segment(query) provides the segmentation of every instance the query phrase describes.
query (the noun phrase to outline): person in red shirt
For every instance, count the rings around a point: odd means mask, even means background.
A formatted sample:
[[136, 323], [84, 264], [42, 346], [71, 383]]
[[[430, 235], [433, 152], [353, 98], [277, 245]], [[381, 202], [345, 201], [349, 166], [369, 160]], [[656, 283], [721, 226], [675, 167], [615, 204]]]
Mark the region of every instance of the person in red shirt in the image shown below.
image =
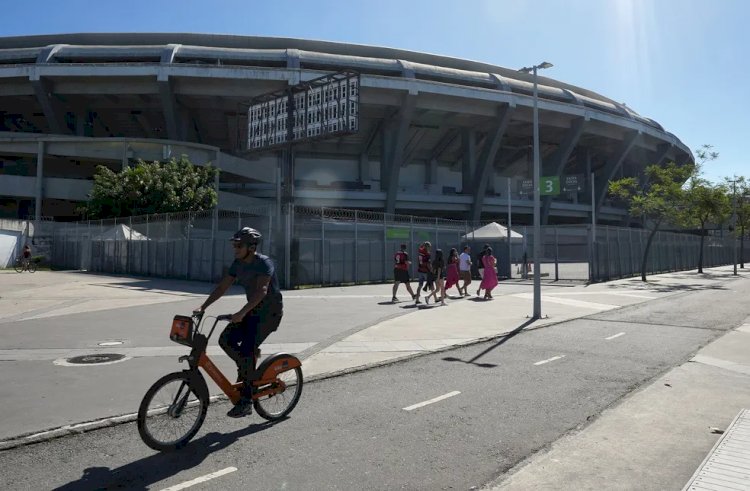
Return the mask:
[[409, 269], [410, 262], [408, 253], [406, 252], [407, 246], [406, 244], [401, 244], [400, 251], [397, 251], [394, 255], [394, 281], [392, 298], [392, 302], [398, 302], [397, 291], [400, 284], [405, 283], [407, 290], [414, 300], [417, 297], [410, 284]]

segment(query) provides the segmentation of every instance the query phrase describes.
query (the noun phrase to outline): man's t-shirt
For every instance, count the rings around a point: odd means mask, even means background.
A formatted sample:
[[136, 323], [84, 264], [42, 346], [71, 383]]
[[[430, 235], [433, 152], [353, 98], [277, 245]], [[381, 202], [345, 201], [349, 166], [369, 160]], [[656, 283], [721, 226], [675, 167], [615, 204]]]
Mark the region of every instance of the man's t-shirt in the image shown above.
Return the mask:
[[270, 280], [266, 296], [252, 311], [256, 311], [264, 306], [271, 305], [279, 305], [283, 302], [273, 261], [267, 256], [261, 254], [257, 254], [255, 260], [249, 263], [244, 262], [237, 259], [230, 265], [228, 272], [229, 275], [237, 278], [238, 283], [244, 287], [248, 301], [254, 293], [258, 276], [270, 276]]
[[459, 256], [459, 269], [462, 271], [469, 271], [470, 269], [470, 255], [466, 252], [462, 252]]
[[403, 251], [399, 251], [395, 253], [394, 258], [395, 265], [394, 266], [395, 269], [404, 270], [408, 270], [408, 265], [409, 257], [407, 252]]

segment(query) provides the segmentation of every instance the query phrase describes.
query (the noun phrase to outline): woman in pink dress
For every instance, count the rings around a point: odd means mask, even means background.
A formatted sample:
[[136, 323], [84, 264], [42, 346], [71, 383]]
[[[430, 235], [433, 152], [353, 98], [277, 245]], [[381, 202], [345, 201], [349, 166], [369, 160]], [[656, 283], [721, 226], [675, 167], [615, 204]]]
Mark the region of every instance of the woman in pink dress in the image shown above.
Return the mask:
[[458, 264], [458, 254], [456, 249], [452, 248], [449, 253], [449, 256], [447, 262], [446, 277], [445, 286], [445, 290], [447, 290], [458, 283], [459, 279]]
[[487, 248], [482, 260], [484, 268], [484, 276], [479, 287], [485, 290], [484, 299], [491, 299], [493, 298], [491, 294], [492, 290], [498, 285], [497, 273], [495, 268], [496, 264], [496, 259], [492, 254], [492, 248]]

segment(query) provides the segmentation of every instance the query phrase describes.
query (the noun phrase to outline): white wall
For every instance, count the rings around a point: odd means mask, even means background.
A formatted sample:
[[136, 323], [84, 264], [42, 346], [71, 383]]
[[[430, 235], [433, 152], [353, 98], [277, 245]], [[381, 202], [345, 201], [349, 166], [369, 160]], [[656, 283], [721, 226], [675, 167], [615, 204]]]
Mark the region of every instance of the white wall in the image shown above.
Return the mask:
[[5, 230], [0, 230], [0, 267], [12, 267], [17, 253], [17, 246], [21, 232]]

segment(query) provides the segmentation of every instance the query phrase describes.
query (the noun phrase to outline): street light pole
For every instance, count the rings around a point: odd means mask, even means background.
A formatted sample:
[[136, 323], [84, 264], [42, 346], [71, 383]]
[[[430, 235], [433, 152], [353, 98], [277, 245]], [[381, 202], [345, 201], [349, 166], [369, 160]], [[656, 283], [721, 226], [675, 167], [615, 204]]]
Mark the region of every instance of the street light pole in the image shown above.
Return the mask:
[[732, 236], [733, 264], [733, 275], [736, 276], [738, 275], [737, 266], [737, 236], [736, 238], [737, 230], [736, 231], [737, 225], [736, 200], [736, 184], [737, 180], [736, 175], [732, 182], [733, 186], [733, 205], [732, 222], [733, 232]]
[[523, 68], [518, 71], [533, 74], [533, 149], [534, 159], [533, 172], [534, 194], [534, 215], [533, 219], [534, 237], [533, 251], [534, 261], [533, 302], [533, 318], [538, 319], [542, 317], [541, 306], [541, 265], [540, 260], [542, 252], [541, 221], [540, 182], [541, 167], [540, 160], [539, 137], [538, 104], [538, 84], [537, 73], [538, 69], [545, 69], [554, 66], [550, 63], [546, 62], [542, 62], [541, 64]]

